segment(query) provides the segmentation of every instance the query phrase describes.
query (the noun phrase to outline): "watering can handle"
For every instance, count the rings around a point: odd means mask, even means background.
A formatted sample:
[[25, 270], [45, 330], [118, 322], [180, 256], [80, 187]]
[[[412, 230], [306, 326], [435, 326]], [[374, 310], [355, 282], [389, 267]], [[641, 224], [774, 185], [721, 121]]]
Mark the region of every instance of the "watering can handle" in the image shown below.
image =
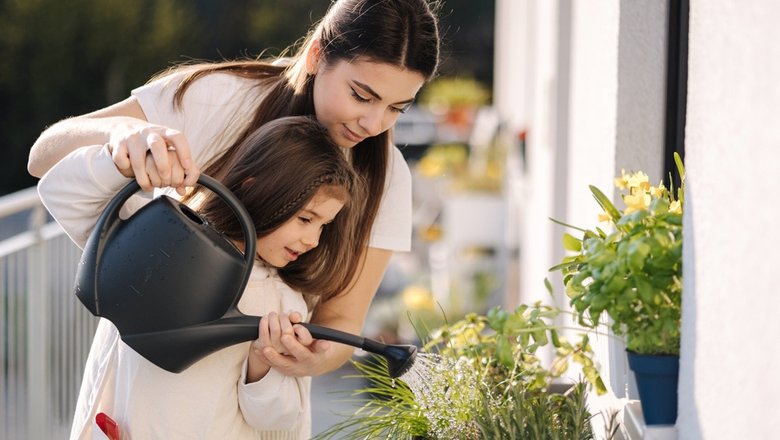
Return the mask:
[[[238, 198], [220, 182], [209, 176], [201, 174], [197, 182], [209, 189], [219, 196], [229, 206], [240, 222], [244, 238], [244, 258], [246, 266], [239, 292], [243, 292], [251, 274], [256, 254], [256, 232], [252, 218]], [[129, 198], [139, 190], [140, 186], [136, 180], [132, 180], [115, 195], [109, 202], [97, 222], [96, 228], [99, 232], [99, 242], [96, 247], [97, 251], [95, 258], [95, 268], [99, 263], [103, 252], [104, 240], [110, 227], [117, 221], [120, 209]]]

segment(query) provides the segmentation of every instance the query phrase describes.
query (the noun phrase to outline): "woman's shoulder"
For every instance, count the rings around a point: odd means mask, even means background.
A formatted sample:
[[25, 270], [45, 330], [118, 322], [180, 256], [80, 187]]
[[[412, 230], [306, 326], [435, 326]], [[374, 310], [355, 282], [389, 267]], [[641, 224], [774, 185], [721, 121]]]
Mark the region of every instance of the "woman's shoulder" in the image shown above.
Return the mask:
[[390, 151], [387, 168], [387, 179], [388, 185], [401, 182], [405, 184], [410, 184], [411, 180], [411, 172], [408, 163], [398, 147], [391, 143], [390, 147]]
[[136, 90], [142, 90], [146, 88], [159, 89], [169, 89], [169, 93], [174, 93], [184, 85], [186, 81], [190, 81], [184, 99], [191, 96], [198, 97], [206, 95], [212, 97], [228, 96], [238, 93], [245, 93], [258, 85], [258, 81], [227, 72], [216, 71], [193, 77], [198, 70], [191, 68], [182, 68], [156, 78]]

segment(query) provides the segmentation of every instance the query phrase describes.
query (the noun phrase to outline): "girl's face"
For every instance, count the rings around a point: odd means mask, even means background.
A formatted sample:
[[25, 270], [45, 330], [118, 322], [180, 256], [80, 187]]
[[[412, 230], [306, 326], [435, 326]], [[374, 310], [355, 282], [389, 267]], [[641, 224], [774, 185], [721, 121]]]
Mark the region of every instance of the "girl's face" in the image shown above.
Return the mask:
[[399, 68], [391, 64], [357, 60], [352, 62], [340, 61], [333, 65], [326, 65], [324, 61], [318, 62], [313, 92], [314, 106], [318, 121], [326, 127], [331, 137], [337, 145], [343, 148], [351, 148], [366, 138], [375, 136], [389, 129], [403, 112], [411, 105], [417, 93], [425, 81], [424, 76], [419, 73]]
[[332, 221], [345, 204], [343, 202], [326, 194], [321, 188], [304, 208], [271, 233], [257, 240], [256, 248], [258, 254], [263, 261], [272, 266], [279, 268], [286, 266], [289, 262], [294, 261], [303, 253], [315, 248], [318, 244], [323, 227]]

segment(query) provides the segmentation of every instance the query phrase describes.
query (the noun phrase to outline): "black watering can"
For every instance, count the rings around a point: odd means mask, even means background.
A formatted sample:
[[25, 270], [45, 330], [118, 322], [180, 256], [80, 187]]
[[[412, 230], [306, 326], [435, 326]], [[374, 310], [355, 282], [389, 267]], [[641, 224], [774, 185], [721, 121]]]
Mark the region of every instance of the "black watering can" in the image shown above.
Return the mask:
[[[119, 218], [120, 207], [141, 188], [136, 181], [129, 182], [107, 205], [86, 243], [76, 274], [75, 294], [92, 314], [110, 320], [117, 328], [123, 341], [148, 360], [167, 371], [178, 373], [205, 356], [225, 347], [257, 338], [260, 317], [241, 314], [237, 307], [254, 265], [256, 245], [256, 233], [252, 219], [235, 195], [213, 178], [201, 174], [198, 182], [223, 199], [240, 221], [244, 237], [243, 253], [227, 238], [189, 207], [168, 196], [157, 197], [124, 221]], [[309, 323], [302, 323], [314, 337], [354, 346], [386, 357], [391, 377], [399, 377], [413, 364], [417, 348], [410, 345], [390, 345]]]

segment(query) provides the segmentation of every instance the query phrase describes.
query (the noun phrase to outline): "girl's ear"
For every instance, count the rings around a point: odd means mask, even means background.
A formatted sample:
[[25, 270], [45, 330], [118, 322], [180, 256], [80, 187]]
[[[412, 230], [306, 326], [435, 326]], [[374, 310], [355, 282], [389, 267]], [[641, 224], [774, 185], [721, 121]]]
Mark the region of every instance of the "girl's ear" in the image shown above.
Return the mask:
[[321, 56], [321, 48], [319, 39], [316, 38], [311, 41], [308, 51], [306, 53], [306, 73], [310, 75], [314, 75], [318, 69]]

